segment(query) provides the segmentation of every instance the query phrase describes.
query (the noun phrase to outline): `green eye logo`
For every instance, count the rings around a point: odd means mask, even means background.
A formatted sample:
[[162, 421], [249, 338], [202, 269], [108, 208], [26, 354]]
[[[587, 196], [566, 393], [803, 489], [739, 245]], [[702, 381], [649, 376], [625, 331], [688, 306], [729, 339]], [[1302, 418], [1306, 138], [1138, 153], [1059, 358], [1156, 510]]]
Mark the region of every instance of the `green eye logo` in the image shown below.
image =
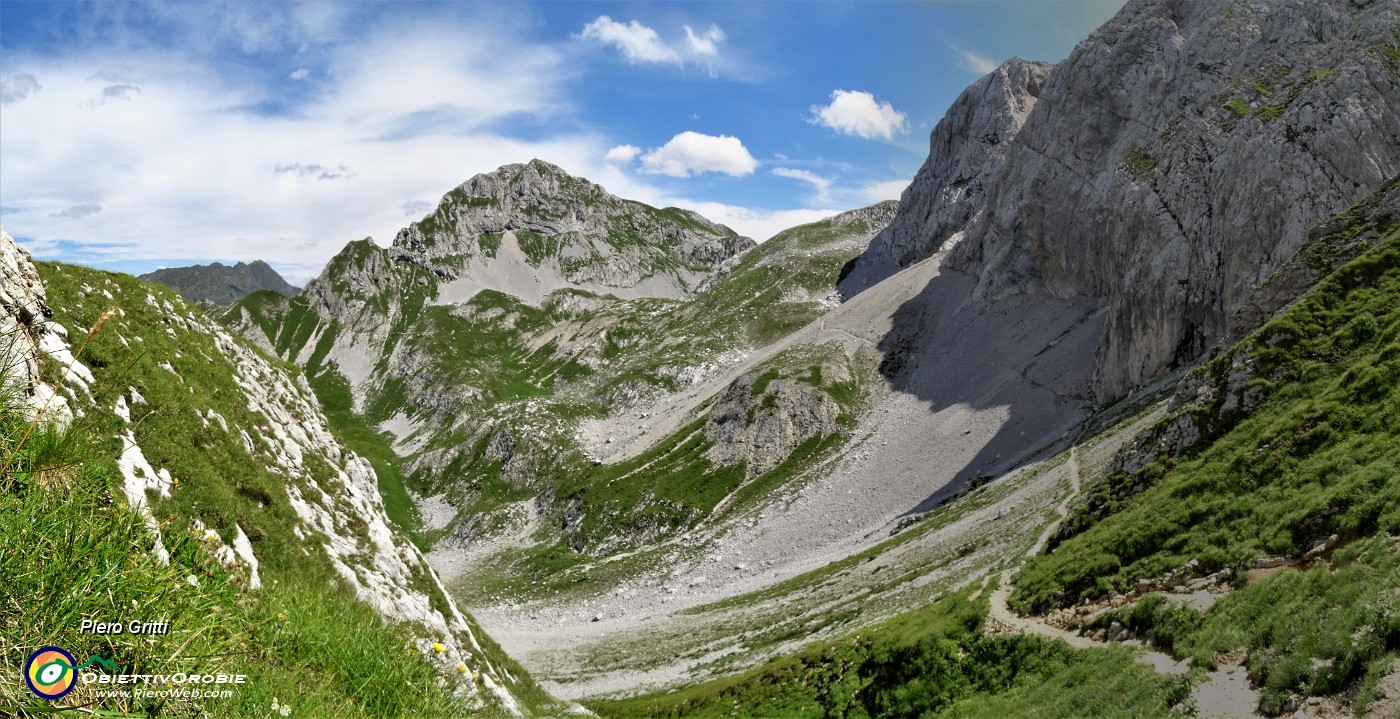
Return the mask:
[[24, 674], [30, 690], [39, 697], [48, 700], [56, 700], [65, 696], [74, 689], [76, 682], [75, 661], [72, 655], [62, 648], [50, 646], [41, 648], [30, 655], [24, 669]]

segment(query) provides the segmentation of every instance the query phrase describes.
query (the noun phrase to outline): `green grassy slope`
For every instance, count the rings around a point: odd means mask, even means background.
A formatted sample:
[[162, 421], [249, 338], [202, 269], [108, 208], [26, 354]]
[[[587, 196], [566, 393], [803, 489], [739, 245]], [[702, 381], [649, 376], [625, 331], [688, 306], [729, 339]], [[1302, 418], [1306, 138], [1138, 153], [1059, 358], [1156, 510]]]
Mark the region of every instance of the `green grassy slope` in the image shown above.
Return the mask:
[[[488, 640], [471, 656], [462, 656], [468, 690], [444, 681], [457, 657], [424, 656], [423, 647], [445, 639], [414, 623], [391, 624], [359, 600], [336, 563], [375, 562], [377, 540], [336, 477], [351, 461], [331, 447], [305, 443], [295, 472], [279, 431], [295, 431], [252, 405], [249, 392], [272, 392], [300, 370], [274, 360], [265, 370], [269, 384], [253, 388], [247, 369], [237, 369], [209, 322], [169, 291], [123, 275], [45, 263], [39, 267], [57, 323], [66, 328], [76, 352], [89, 328], [108, 309], [119, 310], [91, 337], [79, 359], [97, 378], [90, 391], [69, 384], [64, 391], [81, 414], [64, 434], [41, 428], [26, 442], [0, 484], [0, 706], [41, 707], [17, 675], [30, 649], [47, 644], [63, 646], [78, 656], [102, 655], [132, 673], [191, 671], [248, 674], [249, 682], [217, 701], [100, 699], [94, 706], [104, 711], [133, 710], [173, 716], [270, 716], [273, 698], [303, 716], [351, 717], [460, 716], [498, 713], [475, 698], [486, 692], [478, 667], [515, 678], [514, 694], [541, 709], [554, 704]], [[169, 472], [168, 497], [148, 490], [146, 498], [171, 560], [167, 566], [152, 557], [153, 534], [123, 498], [117, 458], [130, 450], [131, 438], [153, 469]], [[171, 635], [158, 637], [79, 635], [79, 620], [123, 621], [134, 619], [170, 622]], [[359, 546], [357, 552], [328, 554], [327, 543], [293, 506], [293, 498], [331, 508], [335, 534]], [[262, 588], [250, 591], [248, 566], [215, 556], [241, 530], [259, 561]], [[404, 588], [423, 592], [433, 606], [450, 613], [446, 597], [423, 565], [411, 564]], [[27, 429], [14, 407], [5, 407], [0, 422], [0, 448], [11, 454]], [[40, 364], [44, 378], [53, 385], [63, 368], [50, 360]], [[99, 700], [90, 688], [81, 688], [68, 703]], [[306, 406], [274, 396], [270, 400], [294, 413]], [[210, 540], [195, 522], [217, 533], [223, 542]], [[299, 414], [287, 422], [315, 419]]]
[[763, 717], [790, 719], [891, 719], [899, 717], [959, 717], [1069, 719], [1181, 716], [1169, 708], [1186, 697], [1190, 685], [1183, 681], [1163, 679], [1133, 660], [1129, 649], [1081, 651], [1036, 637], [987, 637], [980, 632], [987, 600], [971, 588], [879, 625], [810, 648], [747, 673], [667, 693], [620, 700], [590, 702], [591, 709], [610, 719], [653, 717]]

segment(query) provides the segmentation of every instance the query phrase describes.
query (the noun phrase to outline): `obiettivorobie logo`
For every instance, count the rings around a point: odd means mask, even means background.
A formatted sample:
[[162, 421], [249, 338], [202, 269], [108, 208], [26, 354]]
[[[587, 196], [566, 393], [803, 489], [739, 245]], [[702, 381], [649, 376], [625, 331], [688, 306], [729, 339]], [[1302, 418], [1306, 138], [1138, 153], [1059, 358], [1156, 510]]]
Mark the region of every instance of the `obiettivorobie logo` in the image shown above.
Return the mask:
[[[33, 693], [44, 700], [55, 701], [68, 695], [80, 684], [92, 687], [98, 701], [117, 698], [138, 699], [232, 699], [234, 687], [247, 683], [248, 675], [236, 674], [191, 672], [127, 674], [115, 662], [94, 654], [79, 665], [71, 653], [61, 647], [45, 646], [30, 655], [23, 668], [26, 682]], [[0, 714], [10, 707], [0, 706]]]
[[24, 676], [31, 691], [41, 698], [52, 701], [60, 699], [72, 691], [77, 683], [77, 671], [97, 663], [113, 671], [120, 671], [120, 666], [95, 654], [81, 665], [77, 664], [73, 656], [66, 650], [56, 646], [47, 646], [39, 649], [29, 656], [24, 668]]

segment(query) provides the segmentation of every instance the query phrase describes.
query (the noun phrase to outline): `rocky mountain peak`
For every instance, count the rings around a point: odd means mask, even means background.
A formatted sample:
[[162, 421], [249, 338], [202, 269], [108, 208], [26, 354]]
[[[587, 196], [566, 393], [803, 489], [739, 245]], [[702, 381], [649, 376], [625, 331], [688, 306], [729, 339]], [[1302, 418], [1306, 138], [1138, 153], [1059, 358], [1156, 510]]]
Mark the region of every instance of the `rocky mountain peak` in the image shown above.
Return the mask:
[[1081, 44], [1055, 69], [1012, 61], [967, 89], [933, 132], [930, 159], [907, 191], [898, 217], [858, 263], [842, 290], [846, 295], [958, 239], [948, 264], [979, 278], [978, 297], [988, 299], [1028, 293], [1103, 301], [1109, 317], [1096, 363], [1095, 394], [1109, 400], [1198, 359], [1231, 328], [1229, 319], [1269, 275], [1300, 246], [1312, 225], [1345, 209], [1400, 171], [1400, 67], [1394, 60], [1399, 22], [1395, 3], [1135, 0]]
[[139, 276], [143, 280], [159, 284], [175, 289], [187, 300], [194, 302], [205, 301], [224, 306], [229, 305], [247, 295], [260, 290], [271, 290], [288, 297], [300, 292], [299, 288], [293, 286], [263, 260], [256, 260], [250, 263], [238, 262], [233, 265], [225, 265], [219, 262], [203, 265], [161, 269]]
[[1053, 68], [1051, 64], [1012, 58], [965, 89], [931, 133], [929, 157], [900, 200], [900, 211], [891, 224], [875, 238], [841, 288], [847, 296], [865, 289], [903, 267], [933, 255], [950, 237], [965, 235], [971, 223], [980, 219], [987, 202], [988, 191], [1007, 161], [1008, 147], [1034, 107]]
[[753, 241], [686, 209], [653, 207], [614, 196], [600, 186], [538, 159], [527, 163], [506, 165], [488, 173], [478, 174], [447, 194], [432, 213], [398, 233], [390, 250], [395, 260], [422, 266], [448, 282], [466, 280], [446, 293], [453, 302], [487, 287], [535, 302], [550, 291], [568, 286], [624, 296], [677, 297], [688, 293], [724, 260], [754, 245]]

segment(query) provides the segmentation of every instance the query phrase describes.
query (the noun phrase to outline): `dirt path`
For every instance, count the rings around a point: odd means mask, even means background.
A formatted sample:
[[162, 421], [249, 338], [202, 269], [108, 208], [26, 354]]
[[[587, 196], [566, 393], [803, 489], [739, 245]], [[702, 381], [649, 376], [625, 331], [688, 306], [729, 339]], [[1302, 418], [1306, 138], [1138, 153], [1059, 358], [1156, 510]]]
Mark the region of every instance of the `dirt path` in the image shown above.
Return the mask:
[[[1023, 616], [1011, 611], [1007, 603], [1011, 588], [1011, 579], [1021, 567], [1017, 566], [1002, 571], [998, 585], [989, 598], [990, 608], [987, 620], [988, 627], [999, 633], [1024, 633], [1062, 640], [1076, 648], [1110, 647], [1115, 643], [1095, 640], [1051, 625], [1038, 618]], [[1064, 519], [1068, 516], [1070, 503], [1078, 496], [1081, 490], [1080, 470], [1077, 455], [1077, 448], [1071, 447], [1068, 466], [1072, 492], [1054, 509], [1060, 518], [1047, 526], [1035, 543], [1026, 553], [1027, 558], [1038, 555]], [[1176, 676], [1186, 673], [1188, 667], [1186, 661], [1178, 661], [1166, 654], [1149, 650], [1140, 656], [1139, 660], [1150, 665], [1157, 673]]]

